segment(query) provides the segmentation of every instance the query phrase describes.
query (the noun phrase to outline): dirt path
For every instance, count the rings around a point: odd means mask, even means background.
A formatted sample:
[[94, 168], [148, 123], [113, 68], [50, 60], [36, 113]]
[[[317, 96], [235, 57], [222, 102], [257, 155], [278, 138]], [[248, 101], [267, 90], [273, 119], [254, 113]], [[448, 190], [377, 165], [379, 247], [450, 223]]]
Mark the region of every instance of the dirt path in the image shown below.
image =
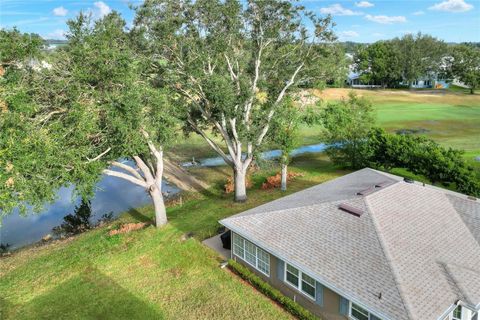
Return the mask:
[[172, 161], [168, 159], [164, 159], [164, 175], [167, 180], [171, 183], [175, 185], [182, 190], [187, 191], [201, 191], [206, 189], [210, 186], [205, 182], [200, 180], [195, 177], [185, 169], [180, 166]]

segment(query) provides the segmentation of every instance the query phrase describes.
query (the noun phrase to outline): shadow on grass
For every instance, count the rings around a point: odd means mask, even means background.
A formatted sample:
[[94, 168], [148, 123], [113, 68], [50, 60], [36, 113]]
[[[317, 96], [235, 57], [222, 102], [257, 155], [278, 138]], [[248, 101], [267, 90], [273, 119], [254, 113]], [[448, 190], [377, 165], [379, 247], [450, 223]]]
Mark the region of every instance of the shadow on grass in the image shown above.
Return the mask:
[[127, 211], [127, 216], [129, 216], [133, 219], [138, 222], [149, 223], [153, 223], [153, 216], [148, 216], [146, 215], [138, 209], [145, 209], [143, 208], [131, 208], [131, 209]]
[[103, 273], [96, 269], [89, 267], [81, 273], [60, 284], [51, 290], [40, 296], [33, 299], [22, 305], [13, 306], [4, 304], [6, 303], [0, 300], [0, 306], [2, 306], [2, 310], [6, 310], [6, 317], [1, 319], [165, 319], [165, 317], [161, 312], [132, 294]]

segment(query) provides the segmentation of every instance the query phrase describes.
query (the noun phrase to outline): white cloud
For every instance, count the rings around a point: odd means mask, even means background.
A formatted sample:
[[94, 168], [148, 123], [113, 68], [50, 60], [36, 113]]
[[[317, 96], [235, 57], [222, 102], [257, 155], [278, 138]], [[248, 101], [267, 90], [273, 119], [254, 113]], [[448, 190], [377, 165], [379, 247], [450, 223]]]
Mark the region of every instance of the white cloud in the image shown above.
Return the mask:
[[382, 24], [404, 23], [408, 20], [403, 16], [394, 16], [378, 15], [374, 16], [370, 15], [366, 15], [365, 18], [370, 21]]
[[99, 2], [95, 2], [94, 5], [96, 8], [98, 12], [98, 15], [100, 18], [104, 16], [109, 14], [111, 12], [111, 8], [105, 3], [102, 1], [97, 1]]
[[349, 31], [345, 31], [339, 32], [339, 35], [343, 38], [351, 38], [358, 37], [359, 35], [359, 33], [355, 31], [351, 30], [347, 30]]
[[430, 10], [442, 11], [458, 13], [459, 12], [465, 12], [471, 10], [474, 6], [465, 2], [464, 0], [447, 0], [442, 2], [432, 5], [434, 6], [429, 7]]
[[357, 2], [354, 4], [358, 7], [360, 7], [364, 8], [373, 7], [374, 5], [373, 3], [366, 1], [359, 1], [361, 2]]
[[66, 9], [62, 6], [58, 7], [53, 9], [53, 14], [56, 16], [62, 16], [62, 17], [67, 15], [68, 14], [68, 10]]
[[416, 16], [423, 15], [425, 14], [425, 12], [421, 10], [417, 11], [416, 11], [412, 13], [412, 14]]
[[357, 12], [343, 7], [342, 5], [337, 3], [338, 4], [333, 4], [328, 7], [326, 7], [320, 8], [320, 12], [323, 14], [328, 14], [340, 16], [348, 16], [359, 15], [363, 14], [361, 12]]

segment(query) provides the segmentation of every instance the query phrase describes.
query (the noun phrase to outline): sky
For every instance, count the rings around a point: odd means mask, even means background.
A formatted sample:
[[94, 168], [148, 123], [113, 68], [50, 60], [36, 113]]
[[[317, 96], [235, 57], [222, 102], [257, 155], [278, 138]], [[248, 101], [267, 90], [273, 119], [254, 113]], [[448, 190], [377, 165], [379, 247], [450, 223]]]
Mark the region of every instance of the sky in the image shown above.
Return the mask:
[[[367, 1], [343, 0], [301, 0], [300, 3], [320, 15], [331, 14], [336, 24], [335, 31], [340, 41], [371, 42], [398, 37], [408, 33], [415, 33], [420, 32], [431, 35], [448, 42], [480, 42], [480, 0], [371, 0]], [[129, 8], [129, 4], [138, 4], [142, 0], [69, 0], [0, 0], [0, 28], [7, 28], [18, 27], [21, 31], [39, 33], [43, 38], [56, 39], [63, 39], [67, 30], [66, 21], [76, 16], [80, 11], [91, 12], [94, 18], [99, 18], [113, 10], [120, 12], [130, 26], [134, 15], [133, 11]]]

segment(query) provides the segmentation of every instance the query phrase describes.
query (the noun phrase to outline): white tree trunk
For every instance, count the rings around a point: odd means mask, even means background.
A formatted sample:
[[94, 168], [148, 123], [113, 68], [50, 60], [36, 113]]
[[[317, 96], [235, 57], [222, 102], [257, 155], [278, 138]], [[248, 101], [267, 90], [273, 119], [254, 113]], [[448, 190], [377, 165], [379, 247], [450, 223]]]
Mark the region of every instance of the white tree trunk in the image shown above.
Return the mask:
[[150, 188], [149, 193], [152, 199], [154, 205], [155, 215], [155, 225], [157, 228], [167, 224], [167, 220], [166, 209], [164, 202], [163, 196], [161, 190], [161, 188], [155, 184]]
[[150, 140], [147, 132], [143, 131], [147, 143], [152, 157], [145, 160], [138, 156], [133, 156], [133, 159], [140, 172], [136, 169], [122, 163], [115, 161], [111, 162], [112, 165], [126, 172], [114, 171], [106, 168], [103, 172], [110, 176], [118, 177], [140, 186], [144, 187], [152, 199], [155, 211], [155, 223], [156, 227], [161, 227], [167, 223], [166, 209], [165, 206], [162, 191], [162, 178], [164, 169], [163, 156], [163, 151], [161, 147], [157, 148]]
[[287, 164], [282, 163], [281, 168], [281, 189], [282, 191], [286, 191], [287, 189]]
[[236, 167], [234, 169], [234, 190], [235, 196], [234, 200], [237, 202], [244, 202], [247, 200], [246, 189], [246, 174], [247, 170], [244, 166], [240, 166], [240, 168]]

